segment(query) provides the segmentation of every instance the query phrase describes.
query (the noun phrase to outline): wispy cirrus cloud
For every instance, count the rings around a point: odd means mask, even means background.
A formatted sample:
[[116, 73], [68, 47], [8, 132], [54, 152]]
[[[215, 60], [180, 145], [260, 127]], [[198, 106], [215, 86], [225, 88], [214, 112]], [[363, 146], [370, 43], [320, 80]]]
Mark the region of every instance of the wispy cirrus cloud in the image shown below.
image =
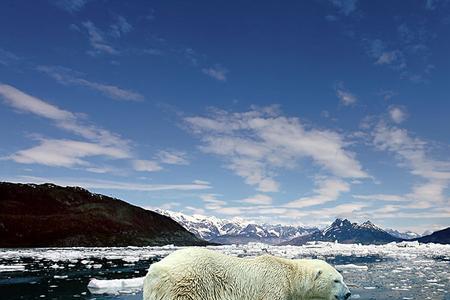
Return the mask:
[[241, 200], [240, 202], [248, 204], [261, 205], [271, 205], [273, 201], [271, 197], [267, 195], [263, 194], [258, 194], [251, 197], [246, 198]]
[[52, 183], [63, 186], [77, 186], [85, 188], [96, 189], [121, 190], [132, 191], [141, 191], [145, 192], [164, 191], [174, 190], [181, 191], [204, 190], [212, 188], [211, 186], [203, 184], [188, 183], [182, 184], [159, 184], [141, 183], [121, 181], [100, 180], [93, 178], [85, 180], [81, 180], [78, 178], [50, 178], [27, 176], [22, 176], [15, 178], [3, 178], [2, 180], [21, 183], [28, 183], [32, 182], [38, 184], [51, 182]]
[[39, 98], [28, 94], [9, 85], [0, 84], [0, 98], [6, 104], [19, 112], [32, 114], [52, 121], [56, 127], [80, 137], [86, 140], [38, 138], [39, 145], [19, 151], [5, 157], [18, 163], [29, 164], [38, 164], [56, 167], [65, 167], [69, 168], [82, 167], [87, 171], [97, 173], [105, 173], [112, 168], [93, 165], [86, 158], [93, 157], [102, 157], [108, 159], [119, 160], [128, 159], [135, 171], [146, 172], [155, 172], [163, 169], [160, 164], [184, 165], [188, 163], [184, 152], [169, 150], [162, 150], [155, 155], [156, 160], [144, 160], [136, 158], [131, 148], [131, 142], [123, 138], [118, 134], [109, 131], [87, 122], [84, 116], [62, 109]]
[[277, 169], [290, 169], [295, 166], [295, 162], [301, 159], [309, 158], [326, 171], [341, 178], [365, 178], [369, 175], [364, 171], [352, 152], [346, 150], [346, 143], [341, 135], [332, 131], [305, 127], [297, 118], [284, 116], [276, 109], [272, 107], [262, 108], [240, 113], [235, 113], [224, 111], [214, 111], [210, 117], [186, 117], [185, 121], [194, 134], [199, 135], [203, 143], [200, 149], [206, 153], [210, 153], [224, 158], [227, 162], [227, 167], [239, 176], [244, 178], [246, 183], [257, 187], [257, 191], [270, 192], [278, 191], [280, 185], [275, 179]]
[[405, 108], [401, 106], [397, 106], [393, 105], [394, 106], [390, 106], [388, 112], [390, 117], [395, 123], [399, 124], [406, 120], [407, 116], [407, 113]]
[[363, 44], [365, 45], [367, 54], [373, 61], [374, 65], [381, 66], [386, 66], [400, 74], [400, 78], [409, 80], [416, 83], [426, 82], [435, 66], [429, 62], [429, 57], [431, 56], [431, 52], [428, 46], [429, 41], [435, 38], [435, 34], [427, 30], [424, 23], [410, 25], [404, 22], [397, 26], [397, 33], [392, 39], [373, 39], [363, 38]]
[[368, 55], [373, 58], [375, 65], [388, 65], [393, 69], [399, 71], [403, 71], [407, 67], [403, 52], [397, 49], [389, 49], [383, 41], [379, 39], [375, 39], [373, 40], [366, 40], [367, 50]]
[[133, 168], [137, 171], [146, 172], [152, 172], [159, 171], [163, 169], [159, 164], [157, 161], [149, 160], [135, 160], [131, 163], [133, 164]]
[[358, 99], [357, 98], [355, 95], [345, 88], [343, 82], [337, 82], [335, 85], [336, 96], [337, 96], [340, 101], [340, 103], [344, 105], [344, 106], [348, 106], [352, 105], [356, 103]]
[[95, 156], [101, 156], [114, 159], [122, 159], [130, 157], [130, 155], [126, 149], [121, 149], [116, 147], [103, 145], [95, 143], [72, 140], [41, 139], [39, 145], [28, 149], [19, 151], [9, 156], [8, 158], [18, 163], [29, 164], [38, 164], [50, 166], [63, 167], [90, 166], [90, 163], [83, 159], [83, 158]]
[[226, 202], [222, 200], [217, 199], [218, 195], [219, 196], [221, 195], [210, 193], [208, 194], [204, 194], [200, 195], [200, 199], [205, 203], [205, 209], [210, 210], [215, 210], [220, 209], [227, 204], [226, 203]]
[[340, 179], [326, 178], [328, 179], [320, 179], [316, 182], [317, 188], [314, 189], [314, 195], [302, 198], [289, 202], [283, 206], [287, 207], [300, 208], [314, 206], [324, 204], [330, 202], [336, 201], [342, 193], [350, 191], [350, 185], [344, 181]]
[[60, 108], [43, 100], [28, 94], [9, 85], [0, 83], [0, 95], [6, 104], [21, 112], [30, 113], [47, 119], [54, 122], [57, 127], [92, 141], [98, 142], [103, 145], [113, 145], [125, 149], [129, 149], [129, 141], [124, 139], [119, 135], [94, 125], [88, 123], [80, 116], [72, 112]]
[[83, 74], [64, 67], [58, 66], [37, 66], [37, 70], [46, 74], [57, 81], [59, 83], [65, 85], [80, 86], [88, 88], [99, 92], [110, 98], [117, 100], [130, 101], [140, 101], [144, 100], [144, 96], [134, 91], [129, 90], [121, 88], [117, 86], [95, 82], [86, 80], [87, 79], [82, 78]]
[[381, 120], [375, 127], [373, 133], [373, 143], [378, 150], [387, 151], [394, 154], [398, 160], [401, 167], [405, 167], [409, 169], [412, 175], [422, 178], [425, 182], [414, 185], [411, 192], [404, 196], [413, 201], [411, 208], [423, 208], [441, 204], [449, 201], [450, 199], [444, 195], [444, 191], [449, 187], [450, 181], [450, 161], [440, 160], [436, 160], [428, 153], [430, 147], [428, 143], [418, 138], [411, 136], [409, 132], [405, 129], [390, 125]]
[[20, 57], [19, 57], [13, 53], [1, 48], [0, 49], [0, 65], [7, 66], [8, 66], [15, 63], [20, 60]]
[[353, 198], [361, 200], [379, 201], [394, 202], [402, 202], [410, 200], [404, 196], [400, 195], [392, 194], [366, 194], [364, 195], [358, 194], [356, 195], [352, 195]]
[[[188, 165], [189, 161], [186, 159], [186, 155], [184, 152], [171, 150], [162, 150], [157, 152], [153, 160], [134, 160], [132, 163], [134, 170], [142, 172], [152, 172], [159, 171], [163, 169], [163, 165]], [[208, 183], [206, 182], [200, 181], [200, 183]]]
[[133, 30], [133, 27], [127, 20], [124, 16], [119, 15], [117, 16], [116, 17], [116, 21], [114, 24], [110, 25], [111, 35], [116, 38], [119, 38]]
[[205, 74], [219, 81], [225, 81], [227, 80], [227, 76], [228, 70], [223, 67], [219, 65], [216, 65], [212, 67], [203, 68], [202, 71]]
[[157, 153], [157, 157], [160, 162], [165, 164], [176, 165], [185, 165], [189, 164], [189, 162], [186, 157], [186, 153], [185, 152], [169, 150], [162, 150]]
[[104, 54], [117, 55], [121, 53], [111, 45], [107, 40], [104, 33], [100, 29], [95, 26], [93, 22], [89, 21], [86, 21], [81, 24], [87, 31], [90, 44], [94, 51], [87, 52], [92, 55], [106, 53]]
[[34, 147], [16, 152], [8, 157], [10, 159], [20, 163], [35, 163], [52, 166], [70, 167], [81, 166], [91, 166], [84, 158], [94, 156], [101, 156], [114, 159], [124, 159], [130, 157], [130, 142], [119, 135], [94, 125], [88, 123], [83, 118], [76, 114], [58, 107], [43, 100], [23, 92], [10, 85], [0, 84], [0, 96], [6, 104], [20, 112], [29, 113], [50, 120], [59, 128], [83, 138], [89, 141], [83, 141], [63, 139], [51, 139], [39, 138], [40, 144]]

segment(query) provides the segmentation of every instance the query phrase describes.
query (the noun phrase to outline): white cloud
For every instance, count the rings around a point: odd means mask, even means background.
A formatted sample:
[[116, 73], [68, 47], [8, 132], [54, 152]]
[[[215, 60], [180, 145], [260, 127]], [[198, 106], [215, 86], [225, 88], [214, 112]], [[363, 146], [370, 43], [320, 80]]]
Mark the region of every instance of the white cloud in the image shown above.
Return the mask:
[[241, 215], [242, 213], [242, 208], [240, 207], [220, 207], [216, 209], [215, 209], [218, 213], [226, 215], [237, 216]]
[[129, 153], [122, 149], [92, 143], [70, 140], [42, 139], [40, 145], [28, 149], [19, 151], [11, 155], [9, 158], [19, 163], [30, 164], [36, 163], [51, 166], [73, 167], [76, 166], [87, 166], [90, 164], [83, 160], [84, 157], [97, 156], [103, 156], [116, 159], [123, 159], [129, 157]]
[[208, 185], [210, 184], [210, 182], [203, 180], [194, 180], [193, 183], [197, 184], [201, 184]]
[[246, 198], [240, 201], [241, 202], [250, 204], [261, 205], [268, 205], [272, 204], [272, 199], [270, 196], [262, 194], [257, 194], [252, 197]]
[[397, 93], [391, 90], [381, 90], [379, 93], [379, 95], [383, 97], [383, 99], [387, 101], [391, 99], [392, 98], [397, 95]]
[[393, 69], [399, 71], [404, 71], [407, 66], [405, 58], [403, 52], [397, 49], [393, 50], [389, 50], [383, 41], [379, 39], [373, 40], [366, 40], [367, 44], [367, 52], [370, 57], [374, 59], [374, 64], [379, 65], [388, 65]]
[[40, 144], [29, 149], [19, 151], [7, 157], [18, 163], [35, 163], [49, 166], [76, 167], [84, 166], [85, 171], [103, 173], [113, 170], [109, 167], [102, 167], [91, 165], [85, 158], [96, 156], [100, 156], [110, 159], [130, 159], [134, 170], [150, 172], [158, 171], [162, 169], [158, 162], [169, 164], [188, 164], [185, 153], [174, 151], [161, 151], [157, 154], [158, 160], [141, 160], [134, 157], [131, 152], [130, 142], [119, 135], [93, 125], [86, 123], [85, 117], [60, 108], [38, 98], [25, 93], [9, 85], [0, 84], [0, 96], [6, 104], [21, 112], [30, 113], [53, 121], [57, 127], [84, 138], [89, 141], [80, 141], [64, 139], [52, 139], [40, 138]]
[[86, 180], [82, 180], [71, 178], [48, 178], [38, 177], [22, 176], [18, 178], [4, 178], [1, 180], [6, 181], [22, 183], [34, 183], [39, 184], [51, 182], [58, 185], [65, 186], [79, 186], [88, 189], [105, 189], [118, 190], [137, 191], [152, 192], [156, 191], [177, 190], [185, 191], [194, 190], [203, 190], [212, 188], [208, 185], [196, 184], [152, 184], [118, 181], [98, 180], [93, 178]]
[[225, 81], [227, 80], [227, 76], [228, 70], [218, 65], [215, 65], [217, 66], [207, 68], [203, 68], [202, 71], [205, 74], [219, 81]]
[[75, 115], [70, 112], [60, 109], [39, 99], [24, 93], [9, 85], [4, 84], [0, 84], [0, 94], [3, 98], [6, 103], [11, 106], [18, 110], [32, 113], [37, 115], [43, 117], [57, 121], [63, 121], [73, 119], [75, 119]]
[[299, 199], [289, 202], [283, 206], [286, 206], [284, 207], [301, 208], [313, 206], [324, 204], [330, 202], [336, 201], [342, 193], [350, 191], [350, 185], [347, 183], [339, 179], [319, 179], [317, 183], [317, 187], [314, 191], [315, 195], [308, 197], [303, 197]]
[[133, 166], [136, 171], [147, 172], [153, 172], [157, 171], [162, 170], [162, 168], [157, 162], [149, 160], [135, 160], [131, 163], [133, 163]]
[[43, 72], [51, 77], [61, 84], [68, 85], [83, 86], [97, 91], [112, 99], [130, 101], [141, 101], [145, 98], [141, 94], [112, 85], [105, 84], [89, 81], [80, 77], [82, 74], [66, 68], [58, 66], [38, 66], [37, 70]]
[[396, 123], [399, 124], [403, 122], [407, 117], [407, 115], [406, 111], [403, 107], [397, 106], [391, 106], [388, 111], [389, 113], [390, 118]]
[[0, 96], [6, 104], [21, 112], [31, 113], [38, 116], [43, 117], [55, 122], [55, 125], [60, 128], [85, 138], [89, 140], [98, 142], [103, 145], [114, 146], [124, 150], [124, 151], [129, 148], [129, 142], [123, 139], [118, 135], [101, 128], [86, 123], [78, 115], [66, 110], [61, 109], [58, 107], [21, 91], [12, 86], [0, 83]]
[[416, 184], [413, 188], [412, 192], [405, 196], [416, 201], [416, 205], [423, 207], [427, 205], [438, 204], [450, 200], [444, 195], [444, 191], [448, 188], [450, 181], [450, 162], [433, 159], [427, 152], [428, 144], [420, 139], [411, 137], [406, 130], [394, 126], [390, 127], [381, 121], [377, 124], [373, 133], [373, 140], [374, 144], [379, 150], [388, 151], [394, 153], [400, 162], [400, 166], [406, 167], [410, 169], [411, 174], [425, 179], [425, 183]]
[[404, 196], [400, 195], [392, 194], [368, 194], [364, 195], [352, 195], [353, 198], [361, 200], [380, 201], [395, 202], [399, 202], [408, 201], [409, 199]]
[[133, 28], [133, 26], [127, 21], [125, 17], [119, 15], [119, 16], [116, 17], [116, 23], [111, 25], [110, 27], [112, 36], [119, 38], [123, 35], [129, 33]]
[[336, 92], [339, 99], [340, 99], [341, 103], [347, 106], [353, 104], [357, 101], [357, 99], [354, 95], [347, 91], [338, 89]]
[[390, 51], [382, 52], [379, 56], [375, 63], [376, 64], [382, 65], [385, 64], [391, 64], [398, 60], [399, 60], [402, 55], [402, 53], [398, 50], [393, 50], [395, 51]]
[[19, 60], [20, 60], [20, 58], [14, 54], [1, 48], [0, 49], [0, 65], [8, 66], [13, 63]]
[[115, 55], [119, 54], [119, 51], [117, 50], [107, 42], [102, 31], [95, 26], [91, 21], [87, 21], [82, 23], [83, 27], [87, 30], [89, 38], [89, 41], [91, 45], [95, 52], [91, 54], [105, 53], [113, 55]]
[[205, 204], [205, 209], [211, 210], [215, 210], [222, 209], [225, 204], [226, 206], [226, 202], [218, 199], [216, 197], [220, 195], [214, 194], [202, 194], [204, 195], [200, 195], [200, 197]]
[[337, 217], [344, 218], [348, 218], [353, 219], [356, 213], [360, 212], [368, 206], [367, 204], [363, 203], [345, 203], [347, 204], [342, 204], [332, 207], [324, 208], [305, 212], [305, 216], [311, 215], [317, 218], [328, 219], [332, 219]]
[[347, 106], [355, 104], [357, 101], [357, 97], [353, 94], [344, 88], [344, 86], [342, 82], [338, 82], [340, 83], [337, 83], [335, 88], [336, 92], [336, 95], [339, 99], [341, 104]]
[[278, 191], [278, 184], [274, 179], [277, 169], [293, 169], [299, 159], [309, 158], [326, 171], [338, 177], [351, 178], [365, 178], [369, 176], [363, 171], [360, 164], [355, 158], [353, 153], [345, 149], [346, 143], [341, 135], [332, 131], [320, 129], [307, 128], [296, 118], [283, 116], [272, 107], [261, 109], [256, 109], [242, 113], [231, 113], [223, 111], [217, 111], [209, 117], [190, 117], [185, 120], [193, 132], [201, 136], [203, 143], [201, 147], [202, 151], [224, 157], [227, 162], [227, 167], [243, 178], [247, 184], [256, 186], [259, 191], [266, 192]]
[[171, 151], [165, 150], [167, 151], [162, 151], [158, 152], [157, 156], [160, 162], [162, 163], [176, 165], [185, 165], [189, 164], [189, 162], [186, 158], [186, 154], [184, 152], [176, 151]]

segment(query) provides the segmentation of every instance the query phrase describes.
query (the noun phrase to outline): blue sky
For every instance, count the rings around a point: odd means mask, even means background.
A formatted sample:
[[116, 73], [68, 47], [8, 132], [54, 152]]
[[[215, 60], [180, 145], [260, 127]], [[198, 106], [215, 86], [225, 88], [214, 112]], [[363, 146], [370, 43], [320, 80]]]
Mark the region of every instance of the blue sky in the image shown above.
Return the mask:
[[51, 0], [43, 1], [7, 1], [0, 3], [0, 180], [20, 182], [53, 182], [64, 185], [81, 185], [93, 191], [117, 197], [146, 208], [162, 208], [194, 214], [292, 224], [323, 225], [340, 216], [359, 222], [370, 219], [381, 226], [421, 232], [449, 226], [450, 141], [450, 93], [448, 86], [450, 75], [450, 2], [443, 0], [411, 1], [379, 1], [333, 0], [271, 2], [177, 1]]

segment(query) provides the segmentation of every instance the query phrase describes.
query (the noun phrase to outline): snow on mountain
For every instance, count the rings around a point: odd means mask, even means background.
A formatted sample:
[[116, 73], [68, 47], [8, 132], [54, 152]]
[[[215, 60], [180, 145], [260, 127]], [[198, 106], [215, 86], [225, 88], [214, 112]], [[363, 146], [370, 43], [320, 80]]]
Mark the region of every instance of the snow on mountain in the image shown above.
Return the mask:
[[271, 244], [276, 244], [290, 240], [317, 231], [317, 228], [313, 228], [275, 224], [256, 224], [238, 219], [233, 219], [229, 220], [199, 215], [194, 215], [190, 216], [182, 213], [165, 210], [156, 210], [156, 212], [170, 217], [188, 230], [197, 236], [208, 241], [224, 244], [243, 244], [251, 242], [259, 242]]
[[391, 229], [386, 229], [386, 232], [396, 237], [404, 239], [413, 239], [421, 237], [422, 235], [419, 234], [411, 231], [401, 232], [397, 230]]
[[420, 237], [417, 233], [411, 232], [400, 232], [396, 230], [389, 229], [385, 230], [375, 225], [369, 220], [361, 224], [353, 223], [346, 219], [337, 219], [330, 225], [321, 231], [316, 228], [275, 224], [257, 224], [239, 219], [223, 219], [200, 215], [187, 215], [179, 212], [175, 212], [167, 210], [156, 210], [156, 212], [170, 217], [198, 237], [211, 242], [223, 244], [245, 244], [251, 242], [258, 242], [270, 244], [278, 244], [282, 243], [287, 244], [302, 244], [308, 241], [332, 241], [336, 240], [344, 242], [373, 243], [377, 244], [394, 241], [401, 239], [414, 239]]
[[329, 226], [323, 230], [315, 232], [311, 234], [292, 239], [291, 241], [282, 243], [288, 245], [302, 245], [312, 241], [337, 241], [341, 243], [350, 243], [373, 244], [382, 244], [401, 240], [401, 239], [391, 235], [384, 230], [369, 221], [367, 221], [361, 224], [353, 223], [346, 219], [342, 219], [338, 218]]

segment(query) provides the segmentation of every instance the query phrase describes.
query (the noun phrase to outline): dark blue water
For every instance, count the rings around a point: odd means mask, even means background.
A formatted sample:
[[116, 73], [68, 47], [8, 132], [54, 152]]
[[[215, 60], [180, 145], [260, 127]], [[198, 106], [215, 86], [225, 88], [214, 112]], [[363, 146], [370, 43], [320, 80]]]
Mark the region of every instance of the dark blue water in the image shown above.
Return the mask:
[[111, 295], [95, 295], [91, 294], [87, 287], [91, 278], [104, 279], [118, 279], [140, 277], [145, 276], [150, 264], [155, 261], [154, 259], [142, 260], [134, 263], [130, 263], [119, 260], [113, 260], [93, 258], [89, 259], [89, 264], [84, 264], [80, 261], [75, 263], [65, 262], [59, 262], [56, 264], [52, 261], [40, 260], [36, 262], [29, 258], [23, 260], [17, 259], [13, 262], [10, 260], [0, 260], [2, 265], [7, 265], [26, 264], [26, 271], [4, 272], [0, 272], [0, 299], [72, 299], [76, 298], [87, 299], [142, 299], [142, 295], [124, 294], [119, 296]]

